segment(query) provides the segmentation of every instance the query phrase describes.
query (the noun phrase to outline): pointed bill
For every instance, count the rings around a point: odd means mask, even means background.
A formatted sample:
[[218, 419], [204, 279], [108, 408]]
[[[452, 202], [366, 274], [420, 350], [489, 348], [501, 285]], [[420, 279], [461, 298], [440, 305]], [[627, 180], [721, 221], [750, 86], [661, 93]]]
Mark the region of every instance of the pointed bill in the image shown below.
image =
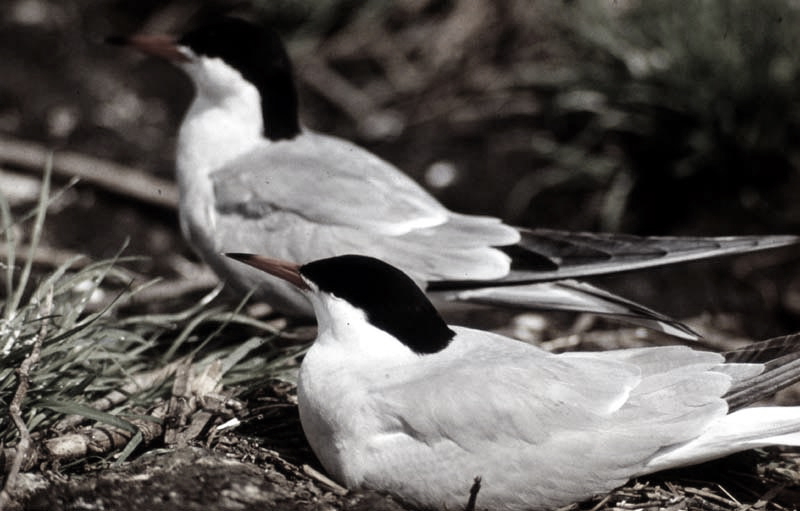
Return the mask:
[[239, 261], [289, 282], [302, 290], [310, 290], [309, 286], [302, 277], [299, 270], [301, 265], [290, 262], [253, 254], [241, 253], [225, 253], [224, 255], [228, 257]]
[[181, 52], [180, 47], [174, 37], [165, 35], [135, 35], [128, 37], [110, 37], [106, 39], [107, 43], [120, 46], [126, 46], [134, 48], [145, 54], [152, 55], [173, 62], [184, 62], [189, 60], [188, 56]]

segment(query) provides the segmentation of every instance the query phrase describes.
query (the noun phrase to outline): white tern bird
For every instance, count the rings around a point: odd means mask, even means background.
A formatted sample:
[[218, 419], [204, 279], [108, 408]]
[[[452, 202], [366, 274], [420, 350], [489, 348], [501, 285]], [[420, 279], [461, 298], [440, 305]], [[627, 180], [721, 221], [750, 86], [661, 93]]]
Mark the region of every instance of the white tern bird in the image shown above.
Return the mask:
[[298, 382], [298, 402], [302, 426], [311, 447], [328, 473], [347, 487], [384, 490], [423, 508], [462, 509], [475, 476], [482, 478], [477, 507], [495, 510], [551, 509], [609, 491], [635, 476], [706, 461], [750, 448], [778, 444], [800, 446], [800, 406], [745, 407], [800, 378], [800, 335], [768, 340], [725, 355], [677, 346], [640, 348], [598, 352], [552, 354], [537, 347], [485, 331], [447, 325], [412, 279], [388, 264], [367, 256], [344, 255], [300, 265], [249, 254], [228, 254], [233, 258], [285, 280], [309, 296], [317, 317], [319, 334], [302, 362]]
[[179, 130], [176, 161], [182, 231], [192, 246], [222, 279], [242, 291], [257, 286], [257, 296], [281, 311], [295, 315], [312, 315], [308, 300], [292, 286], [221, 257], [220, 252], [253, 252], [303, 262], [348, 253], [359, 253], [378, 257], [404, 270], [431, 293], [452, 300], [528, 308], [575, 310], [614, 315], [678, 335], [693, 338], [694, 332], [663, 315], [585, 283], [569, 279], [794, 244], [799, 238], [792, 236], [701, 238], [640, 238], [622, 235], [581, 233], [511, 227], [494, 218], [460, 214], [450, 211], [404, 173], [371, 153], [344, 140], [307, 130], [299, 123], [297, 98], [290, 60], [276, 32], [239, 19], [227, 18], [176, 38], [148, 35], [108, 39], [111, 43], [127, 45], [171, 61], [190, 76], [197, 92]]

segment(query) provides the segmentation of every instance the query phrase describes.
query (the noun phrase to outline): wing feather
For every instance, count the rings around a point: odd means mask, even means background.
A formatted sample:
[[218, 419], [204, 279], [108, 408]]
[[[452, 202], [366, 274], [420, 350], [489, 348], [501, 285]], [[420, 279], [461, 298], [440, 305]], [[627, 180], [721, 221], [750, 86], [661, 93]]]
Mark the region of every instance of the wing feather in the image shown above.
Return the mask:
[[266, 216], [275, 211], [290, 211], [317, 223], [365, 228], [389, 235], [399, 235], [417, 229], [435, 226], [447, 222], [449, 212], [421, 187], [400, 171], [361, 148], [338, 139], [332, 144], [329, 137], [313, 134], [305, 134], [294, 141], [265, 144], [212, 174], [217, 209], [224, 213], [234, 213], [255, 218]]
[[517, 242], [519, 233], [495, 218], [455, 214], [443, 207], [419, 185], [394, 167], [361, 148], [340, 139], [308, 132], [290, 143], [271, 143], [251, 152], [212, 174], [218, 227], [215, 232], [215, 251], [247, 251], [302, 262], [349, 253], [358, 253], [377, 257], [403, 269], [421, 284], [436, 280], [483, 280], [503, 277], [509, 270], [510, 258], [492, 246]]
[[[449, 472], [455, 467], [465, 467], [462, 477], [466, 480], [479, 474], [497, 484], [499, 478], [521, 478], [514, 484], [535, 486], [542, 502], [548, 502], [549, 488], [562, 497], [574, 490], [576, 497], [585, 496], [587, 487], [601, 491], [610, 490], [646, 465], [649, 459], [665, 447], [688, 441], [701, 434], [705, 427], [728, 411], [722, 396], [730, 386], [730, 376], [714, 370], [722, 359], [719, 355], [688, 350], [682, 347], [651, 348], [621, 352], [617, 356], [606, 353], [552, 355], [498, 336], [489, 340], [496, 349], [486, 354], [485, 334], [458, 328], [459, 342], [465, 342], [449, 362], [432, 367], [422, 357], [416, 378], [404, 371], [401, 385], [390, 382], [374, 391], [373, 397], [381, 411], [397, 418], [402, 428], [385, 432], [392, 446], [382, 445], [382, 463], [398, 467], [398, 485], [404, 478], [425, 479], [431, 484], [444, 485], [453, 480]], [[438, 451], [435, 458], [444, 462], [437, 466], [415, 466], [407, 460], [430, 449]], [[470, 349], [471, 335], [484, 335], [483, 351]], [[473, 452], [491, 452], [497, 458], [483, 466]], [[504, 469], [501, 475], [490, 470], [501, 458]]]
[[289, 211], [277, 211], [267, 216], [256, 219], [246, 219], [233, 215], [220, 215], [217, 221], [218, 227], [215, 232], [217, 251], [239, 251], [257, 253], [302, 263], [343, 254], [356, 253], [376, 257], [402, 269], [423, 286], [428, 282], [438, 280], [474, 279], [482, 280], [500, 277], [506, 273], [510, 264], [508, 256], [488, 245], [465, 240], [442, 243], [440, 237], [435, 241], [421, 238], [420, 234], [390, 235], [361, 226], [327, 224], [314, 221]]

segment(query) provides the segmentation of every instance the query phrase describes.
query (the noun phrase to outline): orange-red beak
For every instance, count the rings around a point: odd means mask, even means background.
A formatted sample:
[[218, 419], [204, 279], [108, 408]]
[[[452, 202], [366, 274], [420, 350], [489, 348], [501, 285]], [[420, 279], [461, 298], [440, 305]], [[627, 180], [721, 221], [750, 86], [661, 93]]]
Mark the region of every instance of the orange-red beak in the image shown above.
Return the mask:
[[241, 253], [225, 253], [226, 256], [244, 263], [270, 274], [280, 278], [292, 284], [301, 289], [306, 290], [310, 289], [306, 282], [302, 278], [299, 270], [300, 265], [290, 262], [253, 254]]
[[115, 45], [132, 47], [146, 54], [156, 56], [172, 62], [184, 62], [190, 59], [181, 52], [175, 38], [170, 36], [162, 35], [135, 35], [128, 37], [110, 37], [106, 39], [107, 43]]

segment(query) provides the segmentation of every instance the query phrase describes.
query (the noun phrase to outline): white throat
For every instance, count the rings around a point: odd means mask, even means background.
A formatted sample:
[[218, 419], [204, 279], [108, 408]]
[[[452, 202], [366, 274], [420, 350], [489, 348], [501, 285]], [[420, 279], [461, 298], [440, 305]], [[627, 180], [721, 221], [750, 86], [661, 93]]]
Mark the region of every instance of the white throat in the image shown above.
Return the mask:
[[196, 95], [180, 127], [177, 146], [178, 181], [198, 175], [206, 176], [247, 151], [263, 140], [263, 123], [260, 94], [257, 89], [236, 70], [217, 58], [199, 57], [181, 65], [194, 82]]
[[348, 302], [325, 293], [309, 295], [315, 310], [318, 326], [318, 336], [315, 342], [315, 348], [335, 351], [348, 359], [349, 365], [363, 363], [381, 365], [386, 364], [391, 366], [400, 365], [416, 359], [417, 355], [409, 348], [397, 339], [383, 330], [372, 325], [366, 318], [365, 314], [361, 309], [354, 307]]
[[196, 95], [179, 129], [176, 159], [176, 176], [181, 197], [180, 214], [181, 226], [185, 236], [196, 245], [209, 245], [207, 249], [219, 251], [205, 233], [214, 232], [216, 218], [214, 203], [213, 187], [209, 175], [266, 140], [263, 136], [263, 123], [260, 94], [257, 89], [236, 70], [224, 63], [221, 59], [194, 56], [191, 60], [180, 65], [191, 78], [195, 86]]

